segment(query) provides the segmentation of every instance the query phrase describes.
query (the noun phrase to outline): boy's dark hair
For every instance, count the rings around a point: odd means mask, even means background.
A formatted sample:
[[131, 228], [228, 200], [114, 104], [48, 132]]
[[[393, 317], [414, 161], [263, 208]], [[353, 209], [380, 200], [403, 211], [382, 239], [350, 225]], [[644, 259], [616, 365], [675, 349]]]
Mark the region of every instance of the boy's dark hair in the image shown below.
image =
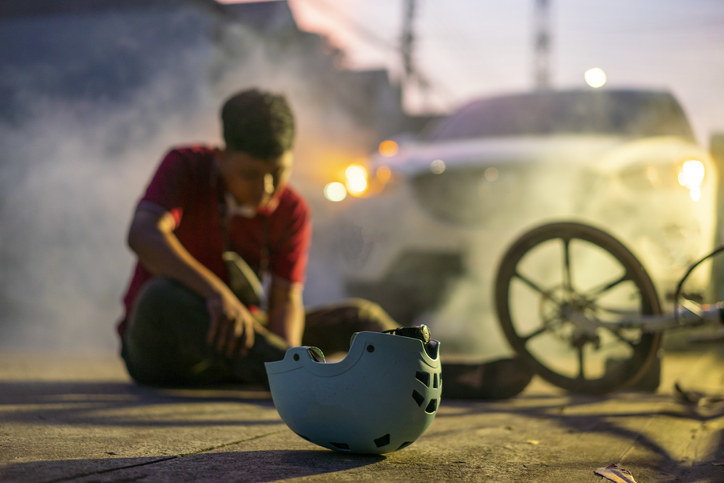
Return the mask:
[[254, 89], [249, 89], [238, 93], [227, 99], [223, 105], [221, 113], [224, 140], [226, 144], [226, 148], [233, 151], [242, 151], [256, 158], [265, 160], [277, 158], [292, 147], [295, 135], [295, 125], [293, 113], [284, 96]]

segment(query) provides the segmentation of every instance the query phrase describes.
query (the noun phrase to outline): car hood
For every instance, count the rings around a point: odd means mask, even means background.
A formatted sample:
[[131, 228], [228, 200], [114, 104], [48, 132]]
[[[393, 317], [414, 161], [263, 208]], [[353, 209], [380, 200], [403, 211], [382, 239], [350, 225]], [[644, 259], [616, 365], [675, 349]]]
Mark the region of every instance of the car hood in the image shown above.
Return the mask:
[[[412, 143], [402, 147], [396, 156], [387, 158], [377, 157], [371, 161], [376, 165], [386, 165], [406, 177], [429, 172], [433, 161], [440, 165], [439, 159], [443, 162], [446, 170], [473, 165], [495, 165], [536, 163], [549, 164], [579, 164], [595, 169], [596, 160], [607, 158], [621, 147], [645, 142], [641, 139], [634, 139], [618, 136], [550, 136], [491, 138], [430, 143]], [[649, 138], [645, 143], [689, 145], [689, 143], [679, 138]], [[605, 170], [604, 166], [598, 167]]]

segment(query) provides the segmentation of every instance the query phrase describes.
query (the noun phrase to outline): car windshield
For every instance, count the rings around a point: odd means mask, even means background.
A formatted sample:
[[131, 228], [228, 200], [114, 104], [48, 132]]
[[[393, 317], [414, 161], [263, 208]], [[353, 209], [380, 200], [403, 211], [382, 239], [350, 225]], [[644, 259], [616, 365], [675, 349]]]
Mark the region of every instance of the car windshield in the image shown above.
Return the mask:
[[497, 97], [471, 102], [448, 117], [432, 125], [420, 135], [423, 140], [433, 141], [493, 137], [562, 134], [605, 134], [638, 137], [672, 135], [694, 140], [692, 129], [682, 109], [673, 96], [666, 92], [648, 91], [543, 91], [524, 94]]

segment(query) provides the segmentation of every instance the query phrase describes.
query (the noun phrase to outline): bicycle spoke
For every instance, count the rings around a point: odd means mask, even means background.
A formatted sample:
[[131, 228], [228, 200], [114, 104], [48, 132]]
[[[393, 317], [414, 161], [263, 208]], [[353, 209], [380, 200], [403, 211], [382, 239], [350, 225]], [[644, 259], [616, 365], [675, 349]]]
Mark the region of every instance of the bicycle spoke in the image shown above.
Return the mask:
[[563, 257], [564, 263], [563, 270], [563, 281], [564, 287], [569, 293], [573, 291], [572, 282], [571, 268], [570, 249], [570, 238], [562, 238], [563, 246]]
[[623, 275], [623, 276], [617, 279], [602, 285], [587, 292], [588, 297], [596, 298], [602, 295], [611, 290], [622, 283], [631, 280], [627, 273]]
[[618, 331], [613, 328], [606, 327], [604, 326], [605, 330], [606, 330], [612, 334], [619, 340], [624, 343], [629, 345], [634, 350], [637, 346], [638, 342], [627, 338], [622, 334]]
[[553, 297], [551, 293], [547, 290], [540, 287], [533, 281], [516, 270], [513, 277], [517, 278], [523, 282], [529, 287], [543, 296], [551, 300], [557, 304], [561, 303]]
[[546, 332], [547, 328], [543, 325], [541, 327], [535, 330], [529, 334], [520, 338], [520, 339], [523, 343], [525, 345], [532, 339]]

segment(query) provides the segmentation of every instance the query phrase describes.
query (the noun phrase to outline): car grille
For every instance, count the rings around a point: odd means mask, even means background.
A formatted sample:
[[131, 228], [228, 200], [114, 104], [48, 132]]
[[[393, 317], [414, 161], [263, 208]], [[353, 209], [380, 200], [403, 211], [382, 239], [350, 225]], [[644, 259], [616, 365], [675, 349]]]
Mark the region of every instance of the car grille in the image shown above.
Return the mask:
[[501, 169], [488, 165], [445, 170], [438, 174], [431, 172], [418, 175], [410, 180], [417, 202], [430, 214], [436, 218], [451, 223], [469, 226], [489, 225], [497, 219], [502, 219], [505, 215], [500, 211], [502, 207], [520, 207], [526, 201], [521, 198], [521, 190], [526, 184], [526, 179], [531, 176], [530, 167], [510, 166]]

